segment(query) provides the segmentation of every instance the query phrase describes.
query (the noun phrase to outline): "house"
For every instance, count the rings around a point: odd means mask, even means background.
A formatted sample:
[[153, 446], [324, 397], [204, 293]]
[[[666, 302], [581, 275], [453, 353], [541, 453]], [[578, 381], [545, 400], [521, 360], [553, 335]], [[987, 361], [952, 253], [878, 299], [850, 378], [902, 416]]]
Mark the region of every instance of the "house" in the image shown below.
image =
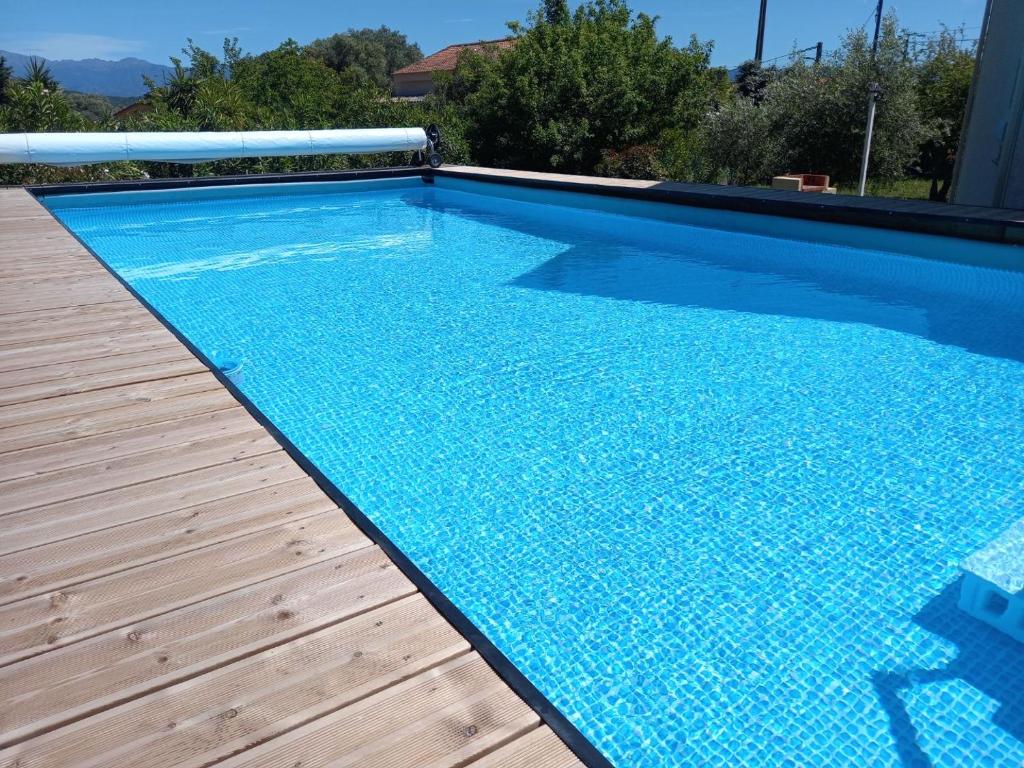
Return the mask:
[[135, 115], [140, 115], [152, 111], [152, 105], [141, 100], [127, 105], [113, 112], [112, 116], [115, 121], [121, 121], [126, 119]]
[[433, 90], [433, 75], [438, 72], [453, 72], [463, 51], [470, 50], [477, 52], [494, 52], [510, 48], [515, 44], [515, 37], [493, 40], [451, 45], [410, 65], [396, 71], [392, 75], [392, 90], [395, 97], [400, 99], [415, 100], [421, 99]]

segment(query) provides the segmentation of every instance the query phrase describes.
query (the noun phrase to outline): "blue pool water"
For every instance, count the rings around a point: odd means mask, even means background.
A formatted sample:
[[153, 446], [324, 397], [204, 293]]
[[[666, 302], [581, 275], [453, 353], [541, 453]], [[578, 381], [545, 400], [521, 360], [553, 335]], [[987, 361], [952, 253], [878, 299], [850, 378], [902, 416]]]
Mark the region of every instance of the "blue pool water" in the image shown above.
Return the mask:
[[[532, 192], [512, 201], [466, 182], [385, 184], [50, 198], [55, 213], [211, 359], [243, 361], [242, 389], [266, 415], [418, 565], [617, 766], [836, 766], [1017, 765], [1024, 761], [1024, 648], [955, 609], [959, 561], [1024, 515], [1024, 274], [827, 244], [826, 235], [883, 248], [900, 237], [786, 220], [765, 223], [797, 239], [685, 225], [686, 210], [602, 200], [585, 211], [574, 197]], [[917, 238], [919, 248], [981, 260], [995, 246]], [[734, 230], [759, 227], [753, 216], [714, 214]]]

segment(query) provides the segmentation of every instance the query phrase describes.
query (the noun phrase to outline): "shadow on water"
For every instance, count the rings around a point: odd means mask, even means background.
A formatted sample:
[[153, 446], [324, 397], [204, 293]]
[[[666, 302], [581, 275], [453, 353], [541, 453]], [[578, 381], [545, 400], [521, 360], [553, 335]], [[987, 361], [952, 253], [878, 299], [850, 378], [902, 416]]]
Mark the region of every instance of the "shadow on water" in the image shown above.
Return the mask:
[[582, 211], [567, 224], [564, 211], [555, 215], [512, 215], [485, 203], [479, 205], [435, 199], [409, 199], [409, 203], [567, 244], [567, 249], [510, 282], [523, 288], [651, 303], [866, 324], [913, 335], [988, 356], [1024, 361], [1024, 275], [883, 253], [805, 243], [795, 246], [793, 241], [639, 220], [635, 229], [624, 230], [621, 218]]
[[957, 579], [927, 604], [914, 618], [914, 622], [926, 630], [955, 644], [957, 648], [957, 656], [952, 662], [939, 668], [875, 672], [873, 676], [873, 684], [890, 721], [890, 730], [896, 742], [900, 760], [905, 768], [921, 768], [934, 765], [921, 744], [918, 731], [902, 700], [902, 692], [932, 683], [961, 680], [997, 703], [999, 707], [993, 716], [993, 723], [1024, 744], [1024, 649], [1019, 643], [959, 610], [957, 604], [961, 580]]

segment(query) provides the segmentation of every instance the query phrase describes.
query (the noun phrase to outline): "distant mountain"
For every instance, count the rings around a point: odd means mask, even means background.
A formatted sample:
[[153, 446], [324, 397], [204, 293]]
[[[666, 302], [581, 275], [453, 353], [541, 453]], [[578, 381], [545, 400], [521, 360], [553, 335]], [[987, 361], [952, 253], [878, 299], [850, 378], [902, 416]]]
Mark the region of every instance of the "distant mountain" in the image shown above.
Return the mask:
[[[69, 90], [115, 97], [139, 97], [147, 91], [142, 76], [151, 77], [159, 83], [172, 71], [170, 67], [135, 58], [125, 58], [118, 61], [95, 59], [71, 60], [45, 60], [55, 78], [65, 90]], [[31, 56], [0, 50], [0, 56], [4, 57], [16, 77], [23, 75]]]

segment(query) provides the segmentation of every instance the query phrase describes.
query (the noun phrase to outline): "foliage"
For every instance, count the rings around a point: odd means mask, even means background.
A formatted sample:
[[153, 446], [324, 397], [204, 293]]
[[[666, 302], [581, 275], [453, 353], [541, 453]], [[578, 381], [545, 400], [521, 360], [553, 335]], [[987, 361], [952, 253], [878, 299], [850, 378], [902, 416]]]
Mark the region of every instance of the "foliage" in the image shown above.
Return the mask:
[[[151, 84], [146, 100], [152, 109], [132, 121], [131, 128], [147, 130], [271, 130], [376, 127], [439, 124], [445, 136], [445, 156], [456, 163], [470, 160], [462, 134], [462, 118], [454, 108], [438, 102], [415, 104], [391, 101], [389, 93], [351, 70], [337, 71], [290, 39], [275, 49], [255, 56], [241, 54], [235, 40], [225, 40], [223, 57], [219, 58], [189, 42], [184, 52], [189, 62], [175, 61], [175, 73], [166, 85]], [[354, 156], [336, 155], [269, 158], [237, 158], [186, 166], [158, 163], [146, 164], [151, 175], [229, 174], [343, 169], [408, 163], [411, 157], [405, 153]]]
[[3, 106], [7, 101], [8, 97], [8, 93], [13, 81], [12, 69], [7, 65], [5, 57], [0, 56], [0, 106]]
[[957, 31], [944, 28], [937, 39], [929, 43], [920, 66], [917, 84], [920, 109], [928, 134], [920, 147], [919, 172], [931, 179], [930, 199], [943, 201], [947, 199], [973, 73], [975, 56], [974, 49], [962, 49], [957, 41]]
[[810, 66], [797, 61], [767, 94], [766, 105], [769, 100], [785, 147], [785, 169], [827, 173], [840, 183], [858, 177], [862, 154], [870, 85], [877, 82], [883, 90], [877, 108], [868, 175], [880, 179], [901, 177], [915, 158], [924, 130], [918, 109], [914, 67], [904, 56], [903, 40], [898, 35], [895, 17], [890, 15], [883, 22], [877, 57], [873, 60], [867, 34], [860, 30], [849, 34], [840, 50], [824, 65]]
[[74, 111], [64, 93], [58, 89], [48, 90], [40, 80], [25, 80], [16, 82], [9, 89], [6, 103], [0, 110], [0, 125], [4, 132], [37, 132], [76, 131], [85, 129], [85, 120]]
[[[904, 178], [895, 180], [873, 180], [869, 179], [866, 185], [866, 192], [867, 196], [920, 200], [928, 200], [930, 183], [927, 179], [917, 178]], [[856, 195], [858, 191], [856, 185], [839, 186], [838, 193], [843, 194]]]
[[102, 124], [110, 119], [113, 111], [112, 103], [105, 97], [100, 95], [83, 93], [72, 91], [63, 91], [72, 109], [88, 121], [97, 124]]
[[[42, 78], [15, 80], [7, 87], [5, 104], [0, 105], [0, 132], [44, 132], [85, 130], [92, 125], [74, 109], [67, 95], [58, 88], [46, 89]], [[0, 184], [24, 184], [53, 183], [63, 181], [86, 181], [116, 178], [137, 178], [141, 172], [137, 166], [127, 163], [111, 163], [77, 168], [58, 168], [33, 164], [15, 165], [0, 165]]]
[[693, 131], [707, 108], [712, 78], [709, 66], [710, 47], [693, 39], [686, 48], [676, 48], [670, 38], [658, 38], [653, 17], [632, 13], [622, 0], [592, 0], [580, 6], [572, 16], [558, 23], [548, 23], [547, 16], [562, 17], [558, 4], [548, 4], [532, 16], [529, 28], [512, 27], [518, 37], [515, 46], [498, 54], [467, 54], [461, 60], [453, 85], [467, 93], [465, 100], [470, 145], [477, 161], [485, 165], [593, 174], [606, 151], [620, 151], [633, 146], [660, 143], [668, 131]]
[[648, 144], [629, 147], [621, 151], [607, 150], [602, 154], [602, 158], [595, 170], [597, 175], [618, 178], [654, 180], [666, 178], [667, 171], [662, 159], [662, 153], [658, 146]]
[[[841, 186], [856, 182], [862, 151], [869, 83], [881, 84], [870, 171], [871, 190], [917, 195], [929, 182], [932, 199], [945, 199], [974, 64], [973, 54], [957, 45], [957, 31], [945, 30], [919, 57], [913, 58], [892, 14], [884, 20], [877, 58], [872, 56], [865, 32], [852, 31], [829, 57], [813, 65], [796, 58], [786, 66], [765, 68], [751, 61], [740, 66], [735, 85], [709, 63], [711, 45], [692, 39], [683, 48], [657, 33], [655, 19], [631, 11], [624, 0], [588, 0], [571, 12], [568, 0], [541, 0], [525, 24], [509, 24], [516, 41], [512, 48], [463, 52], [455, 72], [435, 75], [435, 91], [422, 102], [395, 101], [389, 96], [389, 73], [422, 56], [403, 34], [389, 28], [350, 30], [302, 46], [290, 39], [265, 54], [243, 54], [236, 39], [226, 39], [220, 53], [207, 52], [190, 39], [161, 82], [147, 81], [146, 107], [119, 125], [108, 120], [111, 107], [102, 97], [61, 91], [45, 63], [37, 60], [20, 79], [0, 60], [0, 131], [152, 130], [169, 131], [349, 128], [439, 124], [444, 140], [443, 155], [448, 162], [639, 178], [700, 180], [738, 184], [763, 184], [779, 172], [824, 172]], [[170, 163], [112, 164], [74, 168], [0, 167], [0, 182], [137, 177], [143, 170], [153, 176], [323, 170], [409, 163], [408, 153], [231, 159], [190, 166]], [[907, 174], [926, 177], [914, 185], [904, 180]]]
[[346, 32], [313, 41], [306, 48], [306, 53], [337, 72], [345, 73], [359, 81], [374, 84], [382, 88], [388, 88], [392, 73], [422, 58], [422, 52], [416, 44], [409, 43], [405, 35], [384, 25], [377, 29], [350, 29]]
[[703, 126], [703, 143], [701, 155], [704, 164], [698, 177], [711, 182], [743, 185], [762, 184], [785, 165], [783, 143], [775, 123], [776, 113], [770, 109], [760, 106], [751, 98], [736, 98], [708, 115]]
[[45, 90], [52, 91], [56, 90], [60, 87], [52, 74], [50, 69], [44, 60], [35, 57], [31, 57], [28, 62], [25, 76], [21, 79], [25, 82], [30, 83], [36, 83], [42, 86]]
[[765, 89], [759, 107], [755, 100], [742, 98], [706, 119], [703, 149], [709, 161], [706, 178], [714, 181], [723, 175], [733, 183], [764, 183], [773, 175], [785, 172], [823, 172], [839, 183], [849, 183], [857, 179], [862, 156], [870, 83], [878, 83], [883, 90], [877, 108], [869, 170], [872, 179], [901, 179], [917, 157], [919, 145], [927, 133], [918, 104], [917, 70], [905, 55], [904, 40], [899, 35], [894, 15], [884, 18], [877, 57], [872, 57], [866, 34], [861, 29], [848, 34], [839, 49], [821, 63], [808, 64], [799, 58], [773, 76]]
[[743, 98], [751, 100], [755, 105], [759, 105], [764, 99], [768, 86], [778, 73], [777, 67], [765, 67], [759, 62], [751, 60], [742, 63], [738, 68], [735, 84], [737, 94]]
[[543, 18], [545, 23], [555, 25], [569, 23], [571, 17], [568, 5], [567, 0], [544, 0], [543, 5]]

